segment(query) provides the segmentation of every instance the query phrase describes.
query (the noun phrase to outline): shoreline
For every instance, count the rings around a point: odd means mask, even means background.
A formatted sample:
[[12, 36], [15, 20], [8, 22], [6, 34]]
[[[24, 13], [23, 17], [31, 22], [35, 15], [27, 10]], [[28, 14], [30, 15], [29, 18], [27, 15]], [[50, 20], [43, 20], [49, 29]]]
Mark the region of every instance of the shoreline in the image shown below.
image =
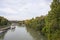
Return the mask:
[[6, 27], [4, 28], [0, 28], [0, 34], [6, 32], [9, 28], [10, 30], [10, 27]]

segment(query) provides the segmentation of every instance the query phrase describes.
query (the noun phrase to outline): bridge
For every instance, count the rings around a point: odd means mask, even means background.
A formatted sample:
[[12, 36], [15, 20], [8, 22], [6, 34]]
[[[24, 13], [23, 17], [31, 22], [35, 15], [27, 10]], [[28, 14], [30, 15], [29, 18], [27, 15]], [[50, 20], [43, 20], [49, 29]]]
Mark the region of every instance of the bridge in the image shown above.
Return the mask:
[[22, 24], [24, 24], [24, 21], [9, 21], [12, 23], [17, 23], [21, 25]]

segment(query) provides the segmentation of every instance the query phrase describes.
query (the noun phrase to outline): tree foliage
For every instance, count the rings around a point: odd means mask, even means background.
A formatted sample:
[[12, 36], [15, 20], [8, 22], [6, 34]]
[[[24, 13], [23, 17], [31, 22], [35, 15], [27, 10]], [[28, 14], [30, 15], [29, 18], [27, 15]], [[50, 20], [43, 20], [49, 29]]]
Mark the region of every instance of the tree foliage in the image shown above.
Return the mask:
[[8, 24], [8, 20], [5, 18], [0, 16], [0, 26], [7, 25]]
[[45, 17], [43, 16], [39, 17], [34, 18], [36, 19], [32, 18], [31, 20], [26, 20], [25, 23], [27, 26], [28, 27], [33, 28], [33, 29], [41, 31], [42, 29], [45, 25]]
[[53, 3], [52, 1], [50, 8], [51, 6], [51, 9], [48, 13], [48, 15], [39, 17], [36, 17], [34, 20], [33, 18], [30, 20], [26, 20], [26, 22], [25, 22], [27, 26], [40, 31], [44, 33], [48, 38], [48, 40], [59, 40], [60, 36], [59, 37], [60, 33], [59, 30], [60, 32], [60, 0], [53, 0]]

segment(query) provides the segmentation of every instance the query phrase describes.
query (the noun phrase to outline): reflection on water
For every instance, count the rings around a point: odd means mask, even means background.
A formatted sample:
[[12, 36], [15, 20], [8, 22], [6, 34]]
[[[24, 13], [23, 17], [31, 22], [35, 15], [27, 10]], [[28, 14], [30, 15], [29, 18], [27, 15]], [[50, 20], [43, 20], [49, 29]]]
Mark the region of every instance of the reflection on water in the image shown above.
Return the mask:
[[31, 35], [34, 39], [35, 40], [47, 40], [44, 36], [39, 33], [39, 31], [36, 31], [30, 28], [27, 28], [27, 30]]
[[15, 27], [14, 29], [10, 29], [12, 33], [13, 32], [15, 31]]
[[15, 25], [16, 28], [15, 29], [11, 29], [4, 33], [0, 34], [1, 36], [0, 35], [0, 40], [45, 40], [45, 36], [44, 38], [41, 34], [40, 36], [40, 33], [37, 32], [29, 28], [28, 28], [21, 26]]
[[2, 33], [0, 33], [0, 40], [3, 40], [5, 35], [7, 31], [6, 31]]

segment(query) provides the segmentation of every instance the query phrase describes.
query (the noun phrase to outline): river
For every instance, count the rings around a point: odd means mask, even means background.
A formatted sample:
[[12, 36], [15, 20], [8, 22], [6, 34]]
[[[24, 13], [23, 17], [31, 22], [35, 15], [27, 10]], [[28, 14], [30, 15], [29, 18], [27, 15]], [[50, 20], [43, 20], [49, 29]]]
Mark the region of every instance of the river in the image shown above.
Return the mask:
[[20, 26], [16, 24], [13, 26], [17, 27], [14, 29], [10, 29], [7, 31], [1, 34], [0, 35], [0, 40], [46, 40], [46, 38], [39, 33], [31, 29], [26, 27], [27, 26]]

